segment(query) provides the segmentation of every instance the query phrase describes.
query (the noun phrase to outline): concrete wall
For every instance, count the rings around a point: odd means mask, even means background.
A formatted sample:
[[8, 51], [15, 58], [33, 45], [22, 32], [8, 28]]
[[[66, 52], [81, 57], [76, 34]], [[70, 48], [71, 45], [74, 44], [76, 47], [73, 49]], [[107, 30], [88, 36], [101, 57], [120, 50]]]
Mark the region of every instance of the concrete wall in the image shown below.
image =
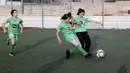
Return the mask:
[[0, 5], [5, 5], [6, 1], [7, 0], [0, 0]]
[[[108, 17], [104, 17], [104, 29], [114, 29], [112, 28], [119, 29], [130, 29], [130, 16], [106, 16]], [[41, 28], [42, 26], [42, 19], [41, 18], [43, 17], [39, 16], [20, 16], [20, 19], [21, 17], [24, 21], [24, 26], [27, 27], [37, 27]], [[44, 28], [56, 28], [60, 22], [60, 16], [45, 16], [44, 19]], [[101, 29], [101, 26], [98, 24], [93, 23], [89, 23], [87, 28], [90, 29]], [[90, 16], [88, 17], [91, 21], [92, 20], [102, 21], [102, 17], [100, 16]], [[0, 20], [0, 25], [1, 27], [1, 23], [9, 17], [1, 16], [0, 18], [3, 18], [1, 19]]]
[[58, 1], [65, 2], [69, 2], [71, 0], [60, 0]]

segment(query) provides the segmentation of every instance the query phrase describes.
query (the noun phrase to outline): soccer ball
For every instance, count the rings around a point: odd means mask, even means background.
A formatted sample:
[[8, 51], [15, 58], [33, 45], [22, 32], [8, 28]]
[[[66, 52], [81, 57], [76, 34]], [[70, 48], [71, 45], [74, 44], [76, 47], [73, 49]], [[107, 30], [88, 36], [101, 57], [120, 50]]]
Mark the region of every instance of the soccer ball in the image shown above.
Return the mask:
[[100, 58], [103, 58], [105, 56], [105, 52], [101, 49], [97, 51], [96, 56]]

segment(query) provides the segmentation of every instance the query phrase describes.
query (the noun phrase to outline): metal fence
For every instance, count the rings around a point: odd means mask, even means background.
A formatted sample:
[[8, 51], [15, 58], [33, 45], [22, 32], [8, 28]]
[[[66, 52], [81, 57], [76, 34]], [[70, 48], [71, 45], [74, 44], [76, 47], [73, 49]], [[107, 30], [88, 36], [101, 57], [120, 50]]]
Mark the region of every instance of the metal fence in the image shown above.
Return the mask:
[[[110, 22], [107, 24], [115, 24], [117, 28], [117, 23], [120, 22], [129, 22], [129, 20], [125, 21], [118, 21], [121, 19], [117, 19], [111, 20], [111, 16], [113, 16], [113, 18], [119, 18], [119, 16], [125, 17], [130, 15], [130, 1], [123, 1], [107, 0], [8, 0], [5, 5], [0, 6], [0, 16], [6, 16], [10, 15], [11, 8], [12, 9], [17, 9], [19, 11], [19, 15], [24, 16], [38, 16], [42, 18], [38, 20], [42, 22], [40, 24], [42, 28], [46, 26], [43, 25], [48, 25], [44, 21], [48, 19], [44, 16], [56, 16], [58, 17], [68, 12], [72, 12], [73, 16], [76, 16], [78, 9], [81, 8], [85, 9], [86, 13], [86, 17], [87, 16], [91, 18], [96, 16], [96, 17], [103, 21]], [[30, 19], [26, 19], [30, 21], [34, 19], [32, 18]]]
[[84, 8], [89, 16], [97, 15], [101, 15], [102, 12], [104, 12], [104, 14], [110, 16], [110, 15], [113, 16], [127, 16], [125, 15], [129, 16], [130, 12], [130, 1], [126, 1], [118, 0], [119, 1], [111, 0], [6, 0], [6, 5], [2, 6], [0, 6], [1, 9], [3, 9], [1, 13], [0, 11], [0, 15], [6, 15], [10, 13], [8, 12], [12, 9], [17, 9], [19, 12], [19, 14], [26, 15], [42, 15], [42, 8], [44, 12], [44, 15], [53, 15], [58, 16], [56, 15], [61, 15], [69, 11], [70, 11], [74, 14], [76, 14], [76, 13], [79, 7], [80, 8]]
[[[77, 12], [78, 8], [84, 8], [88, 13], [88, 15], [94, 15], [96, 12], [97, 14], [99, 10], [100, 12], [98, 13], [102, 12], [102, 5], [101, 7], [102, 3], [100, 2], [101, 3], [97, 3], [100, 1], [96, 0], [98, 1], [88, 0], [89, 1], [85, 0], [8, 0], [6, 3], [6, 5], [1, 7], [2, 9], [2, 7], [6, 9], [3, 9], [3, 13], [0, 14], [1, 15], [6, 15], [10, 13], [8, 12], [12, 9], [17, 9], [19, 12], [19, 14], [26, 15], [42, 15], [42, 13], [40, 12], [44, 11], [44, 15], [53, 15], [57, 16], [62, 15], [67, 12], [70, 11], [75, 14]], [[98, 11], [93, 11], [93, 10], [97, 10]], [[5, 14], [4, 12], [5, 10]]]

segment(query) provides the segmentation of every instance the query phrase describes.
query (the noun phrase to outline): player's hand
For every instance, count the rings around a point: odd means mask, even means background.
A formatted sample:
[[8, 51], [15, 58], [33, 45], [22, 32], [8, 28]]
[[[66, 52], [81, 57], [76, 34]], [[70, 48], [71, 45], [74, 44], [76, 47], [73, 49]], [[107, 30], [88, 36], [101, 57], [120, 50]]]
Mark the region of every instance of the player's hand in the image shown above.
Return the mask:
[[103, 27], [103, 23], [102, 22], [98, 22], [96, 23], [101, 24], [102, 28]]
[[59, 44], [62, 44], [62, 40], [58, 40]]
[[77, 23], [80, 27], [83, 23], [82, 21], [78, 21]]
[[7, 31], [8, 30], [4, 29], [4, 33], [7, 33]]
[[100, 22], [101, 26], [103, 27], [104, 26], [102, 22]]
[[23, 33], [23, 30], [20, 30], [20, 33]]

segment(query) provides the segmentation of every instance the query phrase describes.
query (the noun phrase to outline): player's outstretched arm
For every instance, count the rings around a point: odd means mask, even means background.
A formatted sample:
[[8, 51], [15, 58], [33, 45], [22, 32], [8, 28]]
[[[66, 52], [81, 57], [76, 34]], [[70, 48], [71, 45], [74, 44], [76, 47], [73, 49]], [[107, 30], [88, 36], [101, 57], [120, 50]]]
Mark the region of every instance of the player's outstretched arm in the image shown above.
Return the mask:
[[5, 26], [6, 22], [4, 22], [3, 21], [2, 26], [4, 33], [8, 32], [7, 31]]
[[23, 27], [24, 27], [22, 23], [21, 25], [20, 29], [21, 28], [20, 32], [23, 33]]
[[60, 40], [59, 32], [61, 31], [57, 30], [56, 32], [56, 36], [60, 45], [62, 42], [61, 38]]
[[102, 27], [103, 25], [103, 23], [95, 20], [88, 20], [88, 22], [93, 22], [94, 23], [101, 24]]

